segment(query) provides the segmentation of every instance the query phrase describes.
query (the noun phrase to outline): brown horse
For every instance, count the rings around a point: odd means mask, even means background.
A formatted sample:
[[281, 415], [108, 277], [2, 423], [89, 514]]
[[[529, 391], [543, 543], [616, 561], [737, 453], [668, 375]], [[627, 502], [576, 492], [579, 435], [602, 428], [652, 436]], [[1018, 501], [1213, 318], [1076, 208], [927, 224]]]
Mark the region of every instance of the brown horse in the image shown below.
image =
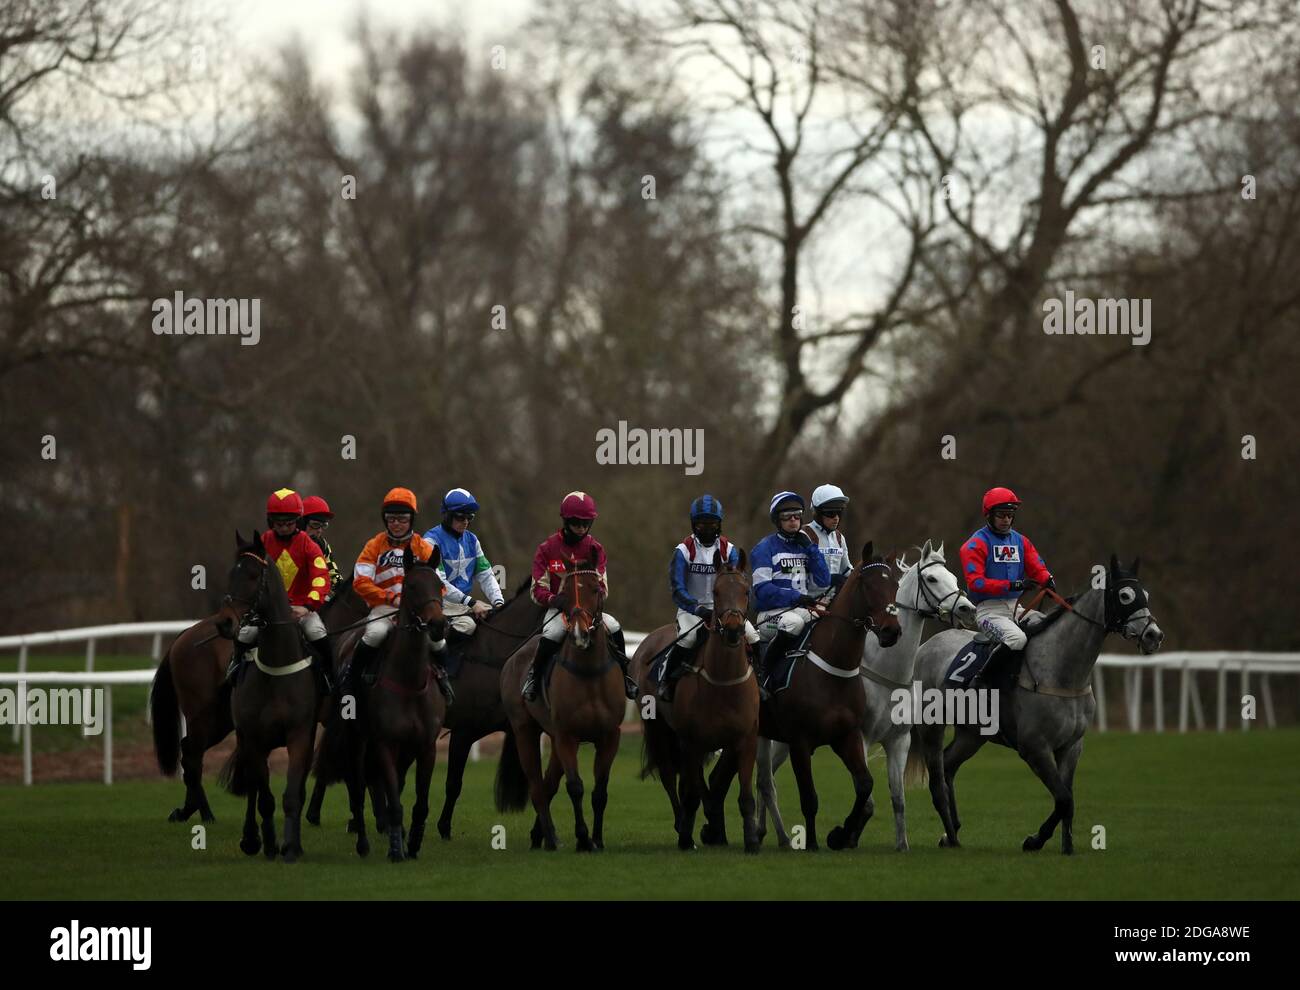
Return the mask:
[[[243, 667], [230, 693], [230, 710], [236, 734], [236, 747], [220, 777], [231, 793], [248, 797], [241, 849], [250, 856], [262, 849], [269, 860], [277, 854], [273, 796], [270, 789], [269, 753], [282, 745], [288, 749], [289, 761], [282, 808], [285, 819], [285, 842], [279, 849], [287, 863], [301, 856], [300, 816], [306, 795], [306, 778], [310, 767], [317, 721], [322, 718], [329, 699], [319, 689], [297, 619], [293, 615], [283, 582], [255, 531], [250, 544], [240, 546], [239, 558], [232, 572], [227, 598], [235, 602], [250, 601], [263, 622], [252, 664]], [[255, 812], [261, 815], [261, 840], [257, 833]]]
[[[788, 742], [806, 824], [806, 849], [818, 849], [815, 818], [819, 806], [812, 775], [811, 757], [817, 747], [829, 744], [844, 763], [854, 781], [855, 802], [843, 825], [837, 825], [826, 837], [831, 849], [854, 848], [870, 814], [867, 803], [872, 787], [861, 731], [866, 701], [859, 670], [867, 631], [873, 631], [882, 647], [892, 647], [901, 634], [895, 597], [899, 583], [892, 553], [885, 559], [874, 555], [871, 541], [863, 546], [860, 565], [854, 568], [823, 617], [816, 622], [808, 640], [808, 655], [798, 662], [788, 687], [774, 694], [760, 706], [760, 736]], [[708, 822], [700, 835], [704, 844], [726, 844], [723, 803], [736, 767], [734, 756], [725, 752], [711, 775], [705, 813]]]
[[[427, 818], [429, 788], [436, 761], [436, 743], [446, 715], [446, 702], [432, 675], [431, 642], [445, 638], [446, 623], [442, 608], [444, 586], [437, 569], [439, 558], [436, 548], [426, 563], [414, 558], [408, 545], [404, 553], [401, 606], [390, 621], [396, 622], [374, 661], [374, 687], [358, 682], [356, 705], [349, 713], [349, 698], [343, 698], [326, 730], [317, 767], [318, 785], [342, 778], [347, 783], [352, 821], [349, 827], [357, 833], [356, 851], [363, 856], [370, 850], [364, 822], [364, 798], [368, 784], [378, 827], [388, 833], [390, 862], [418, 858]], [[400, 796], [406, 773], [414, 762], [416, 769], [416, 794], [409, 835], [404, 832]], [[360, 628], [346, 633], [338, 651], [340, 661], [350, 659], [364, 631]]]
[[[234, 728], [230, 713], [230, 686], [224, 682], [237, 630], [252, 602], [233, 600], [227, 593], [218, 612], [188, 627], [171, 643], [156, 672], [150, 695], [150, 710], [155, 753], [161, 774], [174, 777], [179, 761], [186, 790], [184, 804], [170, 812], [169, 821], [186, 821], [197, 811], [205, 822], [215, 821], [201, 783], [205, 752], [225, 739]], [[319, 611], [329, 632], [367, 614], [362, 601], [350, 588], [350, 578]], [[185, 737], [181, 738], [181, 715], [185, 720]]]
[[[759, 693], [744, 638], [750, 591], [744, 550], [739, 550], [739, 566], [720, 565], [713, 588], [713, 614], [695, 665], [687, 668], [671, 703], [658, 701], [649, 671], [654, 658], [678, 637], [675, 623], [659, 628], [644, 639], [633, 659], [633, 674], [642, 692], [644, 725], [643, 778], [657, 772], [672, 805], [679, 850], [695, 850], [693, 836], [696, 813], [706, 791], [703, 769], [706, 758], [716, 750], [728, 750], [737, 763], [741, 782], [739, 803], [744, 823], [745, 852], [757, 853], [760, 848], [753, 784], [759, 720]], [[680, 775], [680, 799], [675, 786]]]
[[[567, 633], [550, 679], [537, 702], [525, 702], [520, 692], [525, 673], [536, 651], [536, 637], [506, 663], [500, 677], [501, 695], [517, 745], [502, 751], [496, 783], [496, 807], [500, 811], [521, 810], [529, 796], [537, 815], [531, 834], [532, 848], [557, 849], [556, 832], [549, 808], [562, 770], [575, 813], [575, 832], [578, 852], [603, 850], [603, 824], [611, 766], [618, 749], [627, 704], [622, 671], [610, 653], [601, 614], [604, 596], [594, 557], [581, 562], [570, 561], [561, 586], [572, 604], [564, 618]], [[589, 835], [583, 813], [583, 783], [578, 770], [578, 746], [582, 741], [596, 744], [592, 799], [593, 827]], [[552, 755], [544, 781], [541, 768], [540, 738], [543, 731], [552, 738]]]

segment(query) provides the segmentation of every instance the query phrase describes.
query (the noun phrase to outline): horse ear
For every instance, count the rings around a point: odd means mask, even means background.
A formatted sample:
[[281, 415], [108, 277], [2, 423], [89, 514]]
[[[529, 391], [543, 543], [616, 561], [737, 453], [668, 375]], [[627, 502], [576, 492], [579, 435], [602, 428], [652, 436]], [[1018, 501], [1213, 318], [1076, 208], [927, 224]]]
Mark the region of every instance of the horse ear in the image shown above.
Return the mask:
[[413, 566], [413, 556], [410, 543], [409, 542], [404, 546], [403, 559], [403, 566], [404, 570], [409, 569]]
[[860, 558], [864, 562], [870, 559], [873, 555], [873, 541], [867, 541], [863, 546]]
[[1135, 577], [1137, 576], [1140, 564], [1140, 555], [1135, 557], [1129, 569], [1130, 573]]
[[921, 559], [923, 560], [929, 557], [932, 552], [932, 543], [930, 539], [927, 539], [921, 549], [920, 547]]
[[748, 561], [746, 551], [741, 547], [737, 547], [737, 559], [736, 570], [743, 572], [747, 572], [748, 568]]
[[1111, 573], [1116, 574], [1119, 572], [1119, 562], [1116, 554], [1112, 553], [1110, 560], [1110, 569]]
[[440, 564], [441, 558], [439, 547], [435, 545], [432, 547], [430, 555], [427, 561], [428, 565], [435, 568]]
[[237, 547], [241, 551], [246, 544], [238, 528], [235, 531], [235, 536]]
[[941, 542], [937, 550], [938, 554], [941, 559], [945, 557], [944, 550], [944, 544], [945, 543]]

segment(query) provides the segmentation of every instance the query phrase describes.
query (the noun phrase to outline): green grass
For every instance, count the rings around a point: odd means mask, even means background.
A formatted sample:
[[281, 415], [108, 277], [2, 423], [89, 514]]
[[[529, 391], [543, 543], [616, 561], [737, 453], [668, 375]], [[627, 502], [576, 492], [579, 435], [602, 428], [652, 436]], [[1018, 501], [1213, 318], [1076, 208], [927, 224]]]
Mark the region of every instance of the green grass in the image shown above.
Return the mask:
[[[615, 764], [603, 855], [574, 855], [570, 805], [562, 789], [554, 806], [563, 849], [549, 854], [527, 848], [531, 814], [500, 815], [491, 807], [492, 759], [470, 766], [451, 842], [440, 842], [432, 825], [441, 804], [442, 766], [436, 771], [429, 839], [419, 861], [390, 865], [377, 838], [369, 860], [359, 861], [343, 828], [347, 805], [343, 788], [331, 789], [321, 829], [305, 826], [306, 859], [293, 866], [246, 858], [238, 849], [243, 802], [209, 785], [217, 822], [207, 828], [207, 850], [191, 849], [191, 826], [165, 822], [183, 792], [177, 781], [134, 781], [115, 784], [46, 784], [0, 787], [0, 873], [7, 898], [131, 899], [136, 898], [462, 898], [469, 899], [824, 898], [1293, 899], [1300, 890], [1300, 863], [1294, 842], [1300, 820], [1294, 764], [1300, 729], [1225, 734], [1088, 736], [1076, 780], [1076, 856], [1061, 856], [1057, 837], [1039, 854], [1022, 854], [1019, 843], [1051, 809], [1047, 793], [1016, 756], [989, 746], [958, 777], [964, 849], [936, 849], [939, 825], [925, 789], [908, 791], [910, 854], [896, 854], [883, 763], [873, 755], [877, 810], [857, 850], [843, 853], [777, 851], [770, 834], [760, 856], [746, 858], [737, 845], [687, 854], [676, 851], [666, 799], [657, 781], [638, 781], [639, 739], [629, 738]], [[820, 835], [844, 816], [850, 804], [850, 781], [831, 753], [820, 751], [814, 764], [821, 795]], [[799, 820], [793, 779], [787, 766], [778, 775], [787, 827]], [[734, 844], [740, 834], [734, 787], [728, 806], [728, 833]], [[493, 851], [489, 833], [496, 823], [507, 827], [507, 850]], [[1106, 827], [1106, 850], [1092, 849], [1092, 826]], [[583, 768], [590, 768], [590, 747], [583, 747]]]
[[[127, 747], [137, 744], [151, 744], [151, 735], [147, 720], [149, 685], [113, 685], [112, 690], [115, 747]], [[86, 739], [80, 726], [58, 725], [39, 725], [32, 728], [32, 748], [35, 753], [60, 752], [77, 749], [98, 741]], [[27, 672], [85, 671], [85, 654], [58, 655], [32, 654], [28, 659]], [[96, 655], [95, 672], [151, 669], [157, 666], [148, 655]], [[14, 741], [12, 726], [1, 726], [0, 731], [0, 754], [21, 753], [21, 741]], [[0, 658], [0, 672], [17, 672], [17, 658], [11, 655]]]

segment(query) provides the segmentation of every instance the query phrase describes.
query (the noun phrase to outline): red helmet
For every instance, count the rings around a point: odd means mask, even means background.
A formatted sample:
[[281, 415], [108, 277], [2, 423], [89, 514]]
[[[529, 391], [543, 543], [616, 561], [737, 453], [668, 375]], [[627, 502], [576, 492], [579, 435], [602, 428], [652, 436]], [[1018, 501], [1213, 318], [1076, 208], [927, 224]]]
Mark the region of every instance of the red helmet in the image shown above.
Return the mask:
[[983, 497], [983, 513], [986, 517], [997, 508], [1005, 507], [1018, 508], [1021, 503], [1015, 493], [1008, 488], [1002, 487], [996, 487], [987, 491]]
[[594, 521], [598, 515], [596, 504], [593, 498], [585, 492], [575, 491], [565, 496], [560, 507], [560, 515], [562, 519], [576, 519]]
[[401, 487], [394, 487], [385, 495], [383, 504], [382, 511], [398, 511], [402, 508], [407, 508], [414, 515], [418, 510], [416, 497], [411, 490]]
[[333, 514], [327, 502], [320, 496], [314, 495], [306, 498], [303, 502], [302, 516], [318, 516], [328, 519], [333, 518]]
[[267, 500], [266, 509], [267, 515], [284, 514], [289, 514], [300, 517], [303, 513], [303, 501], [297, 492], [287, 488], [282, 488], [272, 493]]

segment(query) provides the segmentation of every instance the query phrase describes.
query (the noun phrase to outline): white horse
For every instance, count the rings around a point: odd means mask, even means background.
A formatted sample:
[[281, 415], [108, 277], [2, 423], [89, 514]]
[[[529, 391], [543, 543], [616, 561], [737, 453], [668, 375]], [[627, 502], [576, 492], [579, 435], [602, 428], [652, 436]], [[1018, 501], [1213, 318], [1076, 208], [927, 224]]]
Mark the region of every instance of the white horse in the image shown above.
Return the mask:
[[[886, 650], [868, 636], [860, 670], [867, 701], [863, 725], [864, 744], [868, 749], [873, 741], [881, 742], [887, 754], [889, 784], [895, 819], [896, 847], [900, 852], [909, 849], [905, 824], [904, 773], [911, 744], [911, 724], [895, 724], [891, 716], [893, 692], [902, 689], [911, 694], [915, 663], [925, 620], [932, 617], [948, 624], [974, 628], [976, 610], [945, 563], [942, 543], [936, 551], [928, 539], [914, 565], [899, 564], [902, 572], [896, 597], [902, 634], [897, 643]], [[781, 848], [790, 846], [780, 814], [773, 774], [789, 756], [789, 746], [784, 743], [760, 738], [757, 756], [758, 784], [761, 798], [758, 824], [760, 842], [766, 831], [766, 814], [770, 812]], [[868, 820], [875, 807], [869, 795], [866, 804]]]

